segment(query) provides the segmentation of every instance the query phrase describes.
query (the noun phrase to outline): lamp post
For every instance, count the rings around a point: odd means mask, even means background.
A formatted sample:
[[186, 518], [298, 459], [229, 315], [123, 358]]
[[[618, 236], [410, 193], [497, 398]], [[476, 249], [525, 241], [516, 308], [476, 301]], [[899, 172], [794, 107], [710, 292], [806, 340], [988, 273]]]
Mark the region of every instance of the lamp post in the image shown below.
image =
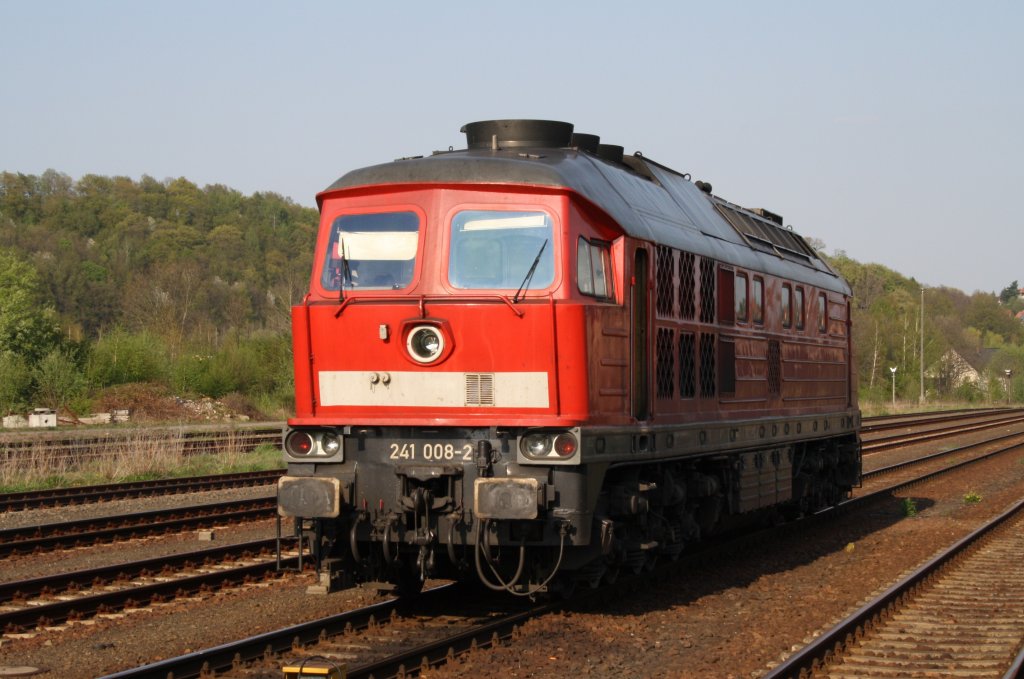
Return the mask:
[[1007, 406], [1009, 406], [1010, 400], [1010, 380], [1013, 371], [1010, 369], [1004, 369], [1004, 382], [1006, 394], [1006, 400]]
[[892, 404], [894, 411], [896, 406], [895, 391], [895, 378], [897, 367], [889, 367], [892, 374]]

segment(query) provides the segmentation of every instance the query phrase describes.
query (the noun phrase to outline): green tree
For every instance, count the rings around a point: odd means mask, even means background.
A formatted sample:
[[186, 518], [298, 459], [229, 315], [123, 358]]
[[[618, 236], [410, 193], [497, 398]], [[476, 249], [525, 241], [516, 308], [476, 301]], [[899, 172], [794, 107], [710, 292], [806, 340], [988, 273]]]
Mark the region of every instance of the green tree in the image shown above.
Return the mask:
[[37, 272], [31, 265], [24, 262], [13, 252], [0, 249], [0, 348], [17, 353], [33, 364], [57, 344], [59, 333], [54, 309], [45, 299]]
[[999, 301], [1004, 304], [1006, 304], [1012, 300], [1016, 299], [1019, 295], [1019, 291], [1020, 287], [1017, 280], [1015, 280], [999, 293]]

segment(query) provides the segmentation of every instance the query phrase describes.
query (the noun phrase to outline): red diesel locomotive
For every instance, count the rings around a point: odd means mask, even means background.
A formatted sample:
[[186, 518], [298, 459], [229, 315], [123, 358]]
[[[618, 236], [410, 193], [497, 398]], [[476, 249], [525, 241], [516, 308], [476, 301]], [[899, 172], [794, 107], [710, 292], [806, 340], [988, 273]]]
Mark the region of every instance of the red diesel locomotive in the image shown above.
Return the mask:
[[777, 214], [743, 208], [713, 195], [710, 185], [580, 133], [566, 122], [503, 119], [466, 124], [467, 147], [351, 171], [317, 196], [321, 221], [309, 294], [293, 310], [296, 412], [283, 441], [288, 470], [278, 485], [279, 511], [309, 537], [321, 574], [390, 581], [413, 592], [427, 576], [474, 577], [493, 589], [523, 594], [599, 581], [625, 568], [637, 571], [732, 523], [780, 512], [793, 515], [830, 506], [845, 498], [860, 478], [859, 414], [851, 352], [850, 287]]

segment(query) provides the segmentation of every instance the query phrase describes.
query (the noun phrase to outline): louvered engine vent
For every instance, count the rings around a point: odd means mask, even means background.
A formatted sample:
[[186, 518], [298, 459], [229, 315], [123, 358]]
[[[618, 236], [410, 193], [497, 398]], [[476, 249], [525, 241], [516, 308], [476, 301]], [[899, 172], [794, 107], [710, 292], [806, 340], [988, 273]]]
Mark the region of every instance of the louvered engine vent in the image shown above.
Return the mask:
[[494, 375], [491, 373], [466, 373], [466, 406], [494, 406]]

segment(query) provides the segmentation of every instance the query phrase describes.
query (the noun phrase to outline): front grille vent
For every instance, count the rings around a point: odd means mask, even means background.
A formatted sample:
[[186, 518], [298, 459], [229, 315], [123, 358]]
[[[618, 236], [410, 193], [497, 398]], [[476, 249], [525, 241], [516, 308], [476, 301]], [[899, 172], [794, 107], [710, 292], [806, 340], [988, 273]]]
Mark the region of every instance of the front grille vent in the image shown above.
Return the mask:
[[466, 406], [494, 406], [494, 374], [490, 373], [466, 373]]

